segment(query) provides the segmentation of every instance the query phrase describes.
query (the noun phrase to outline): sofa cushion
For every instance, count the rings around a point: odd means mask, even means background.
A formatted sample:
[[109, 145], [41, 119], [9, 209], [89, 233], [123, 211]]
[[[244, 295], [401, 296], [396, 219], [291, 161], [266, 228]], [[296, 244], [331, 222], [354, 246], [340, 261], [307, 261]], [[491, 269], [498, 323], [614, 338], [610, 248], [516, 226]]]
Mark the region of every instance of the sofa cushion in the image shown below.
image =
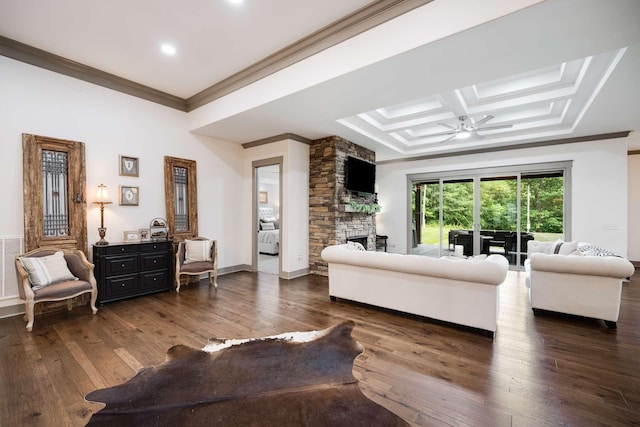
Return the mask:
[[600, 247], [596, 245], [588, 243], [579, 243], [578, 249], [583, 255], [592, 256], [619, 256], [614, 253], [606, 249]]
[[529, 242], [527, 248], [527, 254], [529, 258], [533, 253], [553, 254], [555, 246], [555, 242], [544, 242], [533, 240]]
[[358, 242], [351, 241], [344, 244], [345, 249], [359, 251], [366, 251], [366, 250], [362, 244]]
[[577, 251], [579, 242], [577, 241], [566, 242], [560, 239], [559, 238], [554, 244], [552, 253], [554, 254], [567, 255], [571, 254]]

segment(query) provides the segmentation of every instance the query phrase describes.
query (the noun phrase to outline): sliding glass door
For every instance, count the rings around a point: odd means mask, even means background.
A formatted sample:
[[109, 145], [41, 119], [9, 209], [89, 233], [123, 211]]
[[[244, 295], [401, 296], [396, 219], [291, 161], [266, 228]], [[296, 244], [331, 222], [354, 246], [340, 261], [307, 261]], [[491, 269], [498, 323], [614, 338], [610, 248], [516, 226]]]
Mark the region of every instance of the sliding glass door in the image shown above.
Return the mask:
[[513, 168], [496, 168], [467, 171], [463, 174], [452, 172], [442, 173], [443, 177], [435, 177], [436, 174], [413, 175], [409, 177], [412, 191], [412, 211], [411, 216], [412, 236], [411, 253], [430, 256], [442, 256], [446, 255], [465, 256], [500, 254], [506, 257], [511, 265], [521, 267], [526, 257], [528, 242], [534, 239], [542, 241], [553, 241], [559, 238], [569, 238], [570, 232], [566, 219], [570, 210], [567, 194], [571, 162], [540, 165], [522, 166], [520, 171]]
[[442, 226], [443, 232], [447, 237], [447, 250], [459, 255], [469, 256], [474, 255], [474, 179], [465, 178], [464, 179], [442, 180]]
[[518, 207], [518, 176], [507, 176], [505, 177], [486, 177], [480, 178], [480, 233], [479, 237], [481, 246], [480, 253], [487, 254], [498, 253], [508, 258], [511, 264], [515, 264], [517, 259], [517, 248], [518, 218], [519, 214]]

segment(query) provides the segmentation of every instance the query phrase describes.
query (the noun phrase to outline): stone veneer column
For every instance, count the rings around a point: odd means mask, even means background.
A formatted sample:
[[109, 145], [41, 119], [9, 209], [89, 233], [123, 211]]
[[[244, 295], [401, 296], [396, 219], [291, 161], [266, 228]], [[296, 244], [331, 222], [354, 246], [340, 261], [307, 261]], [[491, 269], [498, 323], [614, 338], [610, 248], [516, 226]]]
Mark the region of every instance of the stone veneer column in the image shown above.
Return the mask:
[[374, 196], [357, 195], [349, 192], [345, 189], [345, 163], [348, 155], [371, 162], [375, 162], [375, 152], [352, 143], [340, 137], [333, 136], [313, 141], [310, 147], [309, 206], [309, 269], [312, 274], [327, 275], [327, 265], [322, 261], [320, 254], [323, 248], [329, 245], [345, 243], [347, 238], [358, 236], [367, 236], [367, 249], [375, 250], [375, 215], [361, 213], [345, 212], [344, 206], [351, 200], [355, 200], [361, 203], [369, 203], [374, 201]]

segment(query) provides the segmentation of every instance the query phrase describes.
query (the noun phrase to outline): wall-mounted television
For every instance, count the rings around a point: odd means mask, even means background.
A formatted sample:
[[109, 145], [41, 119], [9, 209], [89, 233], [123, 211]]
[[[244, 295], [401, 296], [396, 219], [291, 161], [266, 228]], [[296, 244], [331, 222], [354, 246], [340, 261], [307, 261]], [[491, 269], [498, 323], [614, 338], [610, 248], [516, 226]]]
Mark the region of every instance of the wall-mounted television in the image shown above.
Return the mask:
[[347, 190], [355, 192], [375, 194], [375, 186], [376, 168], [375, 164], [354, 157], [348, 156], [346, 162], [346, 175], [345, 186]]

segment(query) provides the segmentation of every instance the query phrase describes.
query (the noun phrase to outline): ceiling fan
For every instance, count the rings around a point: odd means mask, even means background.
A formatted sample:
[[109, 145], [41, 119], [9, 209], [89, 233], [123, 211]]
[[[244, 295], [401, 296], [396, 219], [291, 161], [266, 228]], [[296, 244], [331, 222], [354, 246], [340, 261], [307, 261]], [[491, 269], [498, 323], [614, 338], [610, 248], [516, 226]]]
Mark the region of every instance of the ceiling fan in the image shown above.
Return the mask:
[[437, 123], [440, 125], [451, 129], [444, 132], [428, 135], [431, 136], [451, 135], [449, 137], [440, 142], [445, 142], [455, 138], [456, 139], [464, 139], [468, 138], [472, 135], [479, 139], [486, 138], [477, 132], [481, 131], [510, 128], [514, 125], [510, 124], [491, 126], [481, 126], [495, 117], [491, 115], [487, 115], [474, 123], [471, 122], [467, 116], [458, 116], [458, 126], [455, 127], [445, 123]]

